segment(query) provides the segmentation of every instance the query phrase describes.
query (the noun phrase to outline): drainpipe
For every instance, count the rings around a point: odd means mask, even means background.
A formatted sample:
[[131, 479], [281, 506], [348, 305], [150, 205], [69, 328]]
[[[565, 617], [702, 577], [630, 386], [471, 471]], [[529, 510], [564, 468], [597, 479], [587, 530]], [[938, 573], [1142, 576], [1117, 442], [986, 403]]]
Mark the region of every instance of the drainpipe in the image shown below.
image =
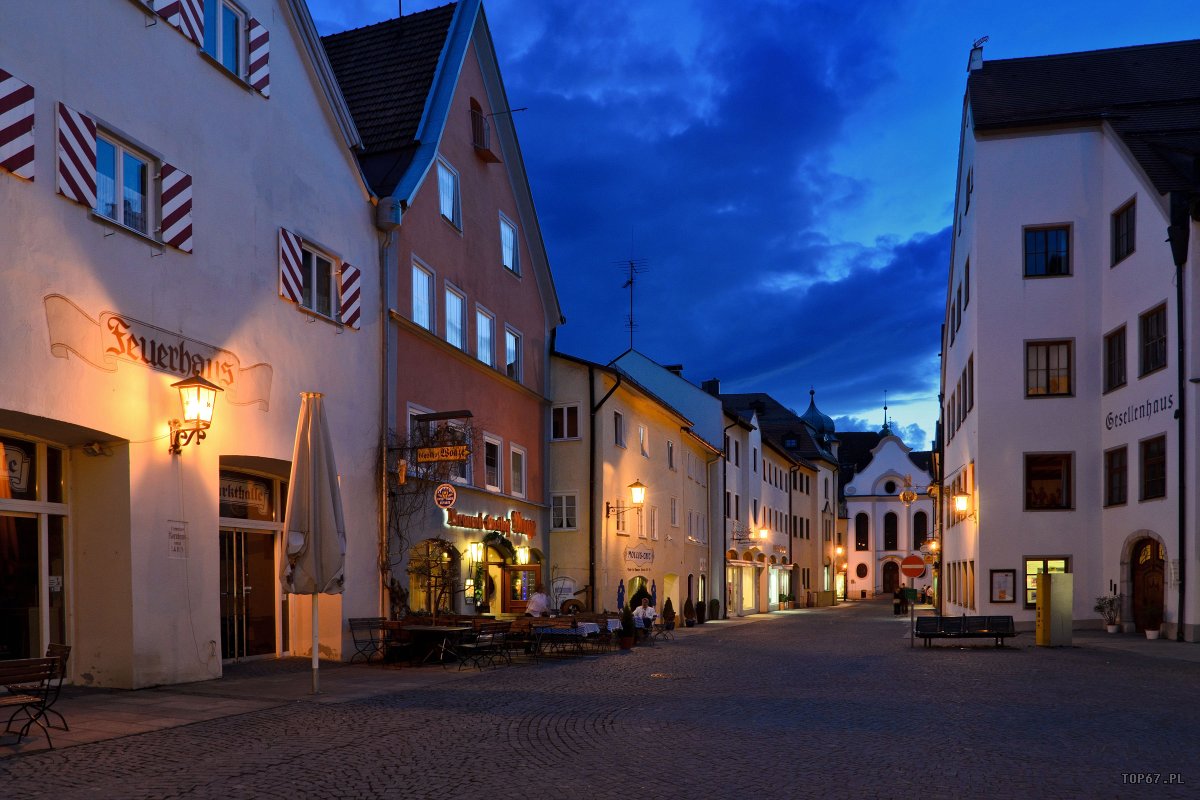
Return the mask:
[[595, 367], [588, 365], [588, 384], [590, 413], [589, 426], [589, 516], [591, 520], [591, 534], [589, 538], [589, 585], [591, 589], [591, 611], [597, 612], [598, 592], [596, 581], [596, 532], [599, 528], [603, 536], [604, 529], [600, 519], [596, 488], [597, 416], [602, 406], [622, 384], [623, 376], [618, 371], [615, 385], [596, 403], [595, 398]]
[[728, 580], [727, 569], [728, 535], [729, 519], [725, 504], [725, 499], [727, 492], [728, 452], [724, 445], [727, 432], [738, 424], [736, 420], [723, 428], [721, 442], [723, 446], [722, 453], [721, 498], [723, 517], [723, 536], [721, 556], [721, 568], [722, 594], [725, 600], [722, 604], [723, 612], [722, 619], [728, 619]]
[[[390, 315], [391, 297], [390, 265], [392, 261], [397, 231], [401, 224], [402, 208], [399, 200], [391, 196], [378, 199], [375, 209], [375, 226], [381, 233], [380, 254], [381, 352], [381, 377], [379, 487], [380, 506], [379, 519], [380, 530], [379, 557], [383, 558], [390, 548], [389, 534], [388, 454], [389, 430], [395, 419], [395, 385], [398, 369], [392, 358], [393, 340], [397, 335], [396, 324]], [[390, 616], [390, 587], [382, 585], [379, 599], [385, 618]], [[379, 564], [381, 581], [383, 564]]]
[[1184, 392], [1187, 384], [1185, 373], [1185, 314], [1184, 310], [1185, 294], [1183, 280], [1191, 222], [1190, 218], [1191, 195], [1185, 192], [1175, 191], [1169, 194], [1170, 223], [1168, 227], [1168, 236], [1175, 268], [1177, 351], [1176, 367], [1178, 404], [1175, 413], [1177, 424], [1178, 462], [1178, 576], [1178, 616], [1176, 641], [1184, 641], [1185, 588], [1186, 584], [1186, 463], [1185, 456], [1187, 435]]

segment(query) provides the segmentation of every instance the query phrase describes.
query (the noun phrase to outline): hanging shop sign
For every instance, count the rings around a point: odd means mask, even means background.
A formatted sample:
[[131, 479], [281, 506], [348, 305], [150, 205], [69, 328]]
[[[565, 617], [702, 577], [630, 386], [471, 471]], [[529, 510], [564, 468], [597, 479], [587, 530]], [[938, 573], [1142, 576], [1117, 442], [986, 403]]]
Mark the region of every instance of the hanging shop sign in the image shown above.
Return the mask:
[[417, 449], [417, 463], [445, 462], [459, 462], [467, 460], [470, 448], [466, 445], [454, 445], [451, 446], [421, 447]]
[[455, 504], [457, 497], [457, 492], [454, 486], [448, 483], [441, 483], [436, 488], [434, 492], [434, 501], [437, 506], [444, 509], [449, 509]]
[[243, 368], [237, 355], [228, 351], [113, 311], [103, 311], [95, 321], [69, 298], [53, 293], [44, 298], [51, 353], [64, 360], [72, 353], [94, 367], [109, 372], [115, 371], [119, 361], [182, 377], [198, 375], [222, 387], [226, 402], [236, 405], [259, 404], [263, 411], [267, 410], [273, 371], [269, 364], [261, 363]]
[[447, 507], [445, 526], [450, 527], [498, 532], [506, 534], [513, 533], [522, 534], [529, 537], [536, 536], [536, 520], [527, 519], [518, 511], [511, 511], [508, 517], [496, 516], [482, 513], [473, 515], [459, 513]]

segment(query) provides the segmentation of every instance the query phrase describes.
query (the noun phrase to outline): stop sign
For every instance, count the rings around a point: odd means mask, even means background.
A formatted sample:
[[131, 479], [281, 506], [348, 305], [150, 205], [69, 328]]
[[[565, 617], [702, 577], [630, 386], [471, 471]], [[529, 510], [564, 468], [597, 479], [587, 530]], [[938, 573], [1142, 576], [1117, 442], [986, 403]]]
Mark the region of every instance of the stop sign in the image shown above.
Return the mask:
[[904, 576], [911, 578], [918, 578], [924, 575], [925, 571], [925, 565], [924, 560], [921, 556], [911, 555], [904, 558], [901, 563], [901, 571]]

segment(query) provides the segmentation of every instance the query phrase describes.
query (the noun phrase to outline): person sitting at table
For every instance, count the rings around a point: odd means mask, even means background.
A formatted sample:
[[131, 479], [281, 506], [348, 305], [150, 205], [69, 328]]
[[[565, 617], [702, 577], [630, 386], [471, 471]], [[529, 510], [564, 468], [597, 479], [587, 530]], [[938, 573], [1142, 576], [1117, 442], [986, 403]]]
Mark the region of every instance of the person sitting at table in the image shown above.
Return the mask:
[[526, 615], [536, 617], [547, 616], [550, 609], [549, 599], [544, 590], [544, 585], [540, 584], [535, 585], [535, 590], [528, 600], [526, 608]]
[[652, 633], [654, 620], [658, 616], [648, 597], [643, 597], [641, 601], [641, 605], [636, 608], [633, 613], [635, 620], [641, 619], [643, 633], [643, 638], [648, 638]]

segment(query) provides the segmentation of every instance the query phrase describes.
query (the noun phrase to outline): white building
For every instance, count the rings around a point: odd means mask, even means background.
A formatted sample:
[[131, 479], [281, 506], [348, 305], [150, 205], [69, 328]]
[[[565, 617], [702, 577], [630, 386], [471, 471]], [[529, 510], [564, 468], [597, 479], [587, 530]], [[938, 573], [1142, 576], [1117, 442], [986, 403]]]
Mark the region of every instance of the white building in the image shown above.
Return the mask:
[[929, 491], [931, 483], [929, 452], [914, 452], [886, 428], [880, 432], [842, 432], [839, 456], [843, 461], [844, 497], [848, 526], [846, 551], [848, 568], [847, 598], [864, 599], [881, 593], [890, 594], [902, 585], [919, 589], [926, 586], [936, 590], [935, 566], [928, 563], [922, 576], [906, 579], [901, 573], [901, 562], [905, 557], [933, 555], [927, 544], [932, 532], [936, 513], [935, 502]]
[[[6, 3], [0, 52], [0, 107], [9, 107], [0, 130], [0, 235], [5, 257], [5, 287], [0, 299], [0, 451], [6, 471], [0, 482], [0, 659], [41, 654], [49, 641], [71, 644], [70, 678], [80, 683], [127, 688], [219, 677], [223, 660], [306, 652], [308, 601], [280, 594], [278, 575], [284, 501], [302, 392], [323, 392], [339, 468], [348, 536], [344, 595], [321, 602], [321, 651], [336, 659], [343, 651], [345, 617], [379, 612], [377, 569], [380, 320], [374, 207], [351, 150], [359, 142], [302, 0], [154, 3], [108, 0], [73, 4], [69, 14], [53, 3]], [[168, 421], [181, 416], [175, 382], [197, 373], [222, 388], [206, 439], [170, 454]]]
[[1125, 631], [1166, 624], [1166, 633], [1195, 640], [1200, 612], [1196, 531], [1198, 452], [1193, 408], [1197, 408], [1197, 349], [1183, 346], [1196, 340], [1197, 290], [1195, 244], [1200, 70], [1200, 41], [985, 62], [979, 47], [971, 55], [963, 109], [952, 257], [948, 279], [942, 367], [945, 496], [964, 495], [965, 511], [946, 503], [942, 599], [946, 613], [1012, 613], [1026, 629], [1034, 625], [1036, 573], [1073, 572], [1075, 621], [1096, 626], [1095, 597], [1119, 592]]

